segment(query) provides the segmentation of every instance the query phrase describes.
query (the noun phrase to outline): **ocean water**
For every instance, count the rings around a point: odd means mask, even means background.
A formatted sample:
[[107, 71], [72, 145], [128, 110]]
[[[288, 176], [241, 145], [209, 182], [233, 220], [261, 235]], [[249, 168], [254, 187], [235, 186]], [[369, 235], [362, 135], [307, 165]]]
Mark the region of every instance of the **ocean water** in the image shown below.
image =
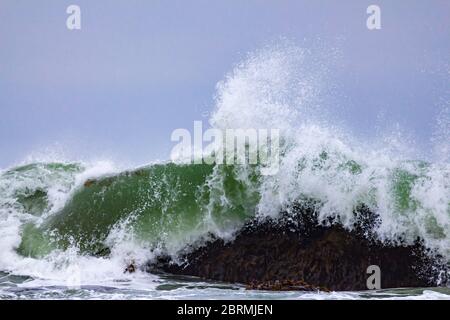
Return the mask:
[[[308, 53], [297, 46], [283, 45], [263, 49], [250, 55], [217, 85], [216, 106], [208, 123], [215, 129], [277, 128], [280, 132], [280, 157], [277, 161], [277, 172], [265, 176], [262, 165], [192, 164], [184, 158], [129, 168], [118, 168], [110, 161], [70, 161], [58, 159], [32, 159], [0, 171], [0, 299], [450, 299], [449, 287], [429, 288], [410, 288], [355, 292], [270, 292], [247, 290], [243, 285], [204, 281], [196, 278], [155, 275], [140, 270], [160, 253], [174, 256], [188, 244], [198, 243], [212, 235], [231, 241], [238, 230], [249, 218], [270, 216], [274, 218], [295, 202], [314, 200], [318, 204], [319, 220], [334, 216], [345, 228], [352, 229], [354, 221], [353, 209], [362, 203], [380, 216], [380, 222], [375, 231], [379, 240], [394, 241], [399, 238], [410, 244], [418, 237], [424, 240], [424, 244], [450, 261], [450, 194], [449, 129], [445, 109], [438, 123], [433, 141], [432, 157], [424, 159], [409, 150], [407, 141], [400, 141], [398, 136], [386, 136], [382, 143], [362, 141], [318, 115], [323, 114], [317, 104], [323, 69], [308, 60]], [[139, 269], [133, 274], [124, 273], [126, 266], [132, 263]]]
[[236, 284], [230, 284], [208, 281], [202, 281], [194, 277], [154, 276], [144, 273], [135, 274], [115, 279], [105, 279], [75, 286], [69, 285], [64, 281], [59, 281], [47, 279], [36, 279], [26, 276], [17, 276], [5, 273], [0, 273], [0, 299], [81, 299], [85, 300], [112, 299], [127, 300], [131, 299], [140, 300], [152, 299], [150, 300], [165, 299], [173, 300], [182, 299], [193, 299], [238, 300], [242, 299], [263, 300], [271, 299], [308, 300], [338, 300], [342, 299], [353, 300], [373, 299], [382, 300], [396, 300], [415, 299], [419, 300], [436, 299], [450, 300], [450, 288], [405, 288], [351, 292], [279, 292], [252, 290], [246, 290], [244, 286]]

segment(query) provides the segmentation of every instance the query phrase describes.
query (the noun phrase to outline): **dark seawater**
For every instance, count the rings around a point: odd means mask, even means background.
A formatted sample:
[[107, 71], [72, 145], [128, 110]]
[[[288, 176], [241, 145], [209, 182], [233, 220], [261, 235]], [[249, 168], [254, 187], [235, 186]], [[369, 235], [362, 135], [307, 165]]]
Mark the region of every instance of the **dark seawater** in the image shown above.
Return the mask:
[[390, 300], [401, 299], [450, 299], [450, 288], [406, 288], [353, 292], [333, 292], [329, 293], [321, 292], [278, 292], [247, 290], [242, 286], [222, 283], [201, 281], [195, 278], [166, 276], [167, 277], [158, 277], [141, 274], [132, 276], [128, 279], [109, 280], [102, 284], [91, 285], [69, 286], [49, 280], [37, 280], [24, 276], [15, 276], [1, 272], [0, 277], [0, 299], [126, 299], [264, 299], [314, 299], [318, 300], [325, 299], [386, 299]]

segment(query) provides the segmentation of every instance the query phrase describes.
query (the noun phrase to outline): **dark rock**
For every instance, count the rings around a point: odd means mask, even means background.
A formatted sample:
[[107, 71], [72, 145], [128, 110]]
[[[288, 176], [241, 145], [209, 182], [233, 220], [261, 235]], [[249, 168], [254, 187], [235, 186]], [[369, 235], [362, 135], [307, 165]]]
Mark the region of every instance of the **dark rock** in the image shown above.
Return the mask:
[[246, 289], [251, 290], [257, 290], [278, 291], [324, 291], [328, 293], [329, 289], [322, 287], [316, 287], [309, 284], [301, 280], [277, 280], [273, 281], [253, 281], [246, 286]]
[[124, 273], [134, 273], [136, 270], [136, 266], [134, 261], [133, 261], [125, 268]]
[[207, 279], [246, 284], [248, 288], [270, 290], [302, 289], [322, 287], [332, 290], [365, 290], [368, 276], [367, 269], [370, 265], [378, 265], [381, 270], [381, 288], [437, 286], [443, 270], [448, 270], [445, 262], [436, 254], [426, 250], [419, 238], [413, 245], [406, 245], [399, 239], [394, 243], [383, 243], [376, 239], [373, 230], [379, 222], [378, 218], [364, 206], [355, 211], [357, 221], [352, 231], [344, 229], [337, 219], [319, 222], [313, 205], [293, 207], [276, 221], [271, 219], [250, 221], [240, 230], [233, 241], [225, 242], [220, 239], [214, 239], [199, 247], [194, 246], [187, 248], [181, 255], [182, 264], [177, 264], [167, 257], [162, 257], [148, 266], [150, 271], [160, 270], [173, 274], [198, 276]]

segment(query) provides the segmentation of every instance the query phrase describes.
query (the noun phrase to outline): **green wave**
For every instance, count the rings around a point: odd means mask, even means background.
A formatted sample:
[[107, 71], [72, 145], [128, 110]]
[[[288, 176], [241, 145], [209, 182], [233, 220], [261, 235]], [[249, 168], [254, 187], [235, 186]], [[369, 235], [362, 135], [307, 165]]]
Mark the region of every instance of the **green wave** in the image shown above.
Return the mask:
[[[248, 181], [240, 181], [233, 166], [189, 165], [171, 164], [152, 166], [111, 176], [88, 180], [77, 190], [61, 210], [51, 216], [39, 226], [28, 224], [23, 231], [22, 241], [18, 249], [21, 254], [32, 256], [43, 256], [56, 248], [65, 249], [71, 245], [76, 245], [82, 253], [97, 254], [104, 252], [107, 245], [105, 242], [115, 227], [125, 226], [128, 232], [132, 232], [135, 239], [151, 246], [172, 245], [185, 242], [190, 238], [216, 230], [228, 230], [234, 227], [239, 227], [248, 218], [254, 215], [256, 205], [259, 199], [256, 192], [248, 192]], [[255, 173], [253, 183], [259, 182]]]
[[[260, 175], [258, 166], [244, 166], [170, 163], [153, 165], [112, 175], [102, 176], [83, 181], [80, 186], [75, 186], [77, 175], [87, 171], [81, 164], [35, 164], [16, 168], [2, 173], [0, 177], [0, 215], [4, 209], [27, 214], [21, 230], [21, 242], [16, 251], [25, 256], [42, 257], [57, 249], [77, 248], [83, 254], [103, 255], [116, 245], [128, 239], [145, 248], [158, 248], [173, 252], [211, 233], [221, 237], [230, 235], [255, 215], [261, 206], [279, 208], [297, 201], [311, 201], [326, 206], [327, 196], [322, 194], [320, 188], [331, 188], [341, 197], [344, 204], [349, 203], [356, 207], [363, 204], [376, 211], [382, 199], [392, 224], [398, 224], [410, 231], [413, 236], [420, 235], [438, 243], [447, 243], [448, 232], [445, 215], [450, 216], [450, 202], [440, 195], [441, 203], [421, 202], [433, 193], [431, 187], [447, 188], [448, 181], [446, 175], [439, 180], [440, 171], [435, 168], [431, 175], [431, 165], [421, 161], [409, 161], [390, 168], [371, 167], [338, 154], [322, 152], [316, 156], [299, 158], [292, 175], [266, 177]], [[61, 192], [66, 196], [62, 207], [57, 209], [51, 196], [55, 192]], [[316, 193], [302, 186], [309, 177], [315, 183], [312, 190], [320, 183]], [[331, 212], [330, 214], [346, 215], [351, 219], [353, 212]]]

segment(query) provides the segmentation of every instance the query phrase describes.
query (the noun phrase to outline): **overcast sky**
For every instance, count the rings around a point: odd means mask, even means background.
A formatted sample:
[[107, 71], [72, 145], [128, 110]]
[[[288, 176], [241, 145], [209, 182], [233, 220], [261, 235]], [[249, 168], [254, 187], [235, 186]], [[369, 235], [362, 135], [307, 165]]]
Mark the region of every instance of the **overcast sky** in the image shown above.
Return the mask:
[[[450, 100], [450, 0], [406, 1], [355, 0], [351, 1], [292, 1], [192, 0], [188, 1], [154, 0], [143, 1], [83, 0], [60, 1], [50, 0], [23, 1], [19, 0], [0, 0], [0, 168], [22, 161], [27, 155], [61, 148], [73, 157], [87, 158], [106, 157], [137, 163], [144, 163], [156, 159], [167, 159], [171, 148], [170, 133], [177, 128], [192, 128], [194, 120], [206, 120], [205, 114], [213, 109], [215, 86], [247, 53], [283, 36], [302, 46], [317, 45], [324, 50], [336, 50], [340, 52], [332, 77], [339, 94], [333, 97], [334, 103], [345, 107], [344, 117], [357, 134], [369, 135], [375, 132], [381, 115], [391, 124], [398, 122], [424, 146], [431, 135], [438, 111]], [[66, 26], [66, 8], [72, 3], [81, 7], [82, 30], [69, 31]], [[372, 3], [381, 7], [382, 30], [369, 31], [366, 26], [366, 9]]]

